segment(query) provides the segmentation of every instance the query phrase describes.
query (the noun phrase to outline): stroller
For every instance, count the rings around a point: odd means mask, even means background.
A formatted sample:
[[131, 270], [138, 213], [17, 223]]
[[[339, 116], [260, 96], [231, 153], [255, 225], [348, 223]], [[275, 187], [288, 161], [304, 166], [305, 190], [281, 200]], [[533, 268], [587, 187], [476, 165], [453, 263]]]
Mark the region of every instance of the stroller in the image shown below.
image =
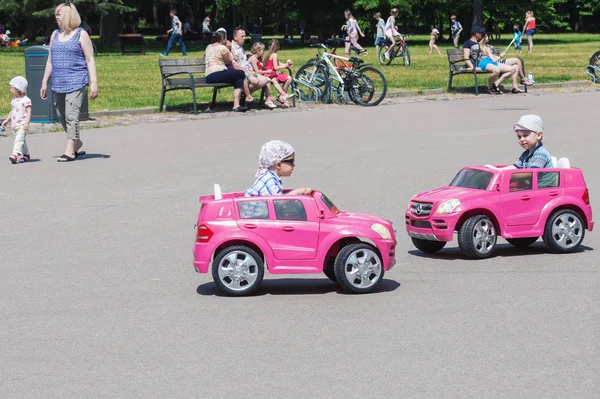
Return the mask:
[[590, 59], [589, 64], [586, 68], [586, 73], [592, 77], [592, 81], [595, 83], [600, 83], [600, 51], [599, 51], [595, 53], [594, 53]]

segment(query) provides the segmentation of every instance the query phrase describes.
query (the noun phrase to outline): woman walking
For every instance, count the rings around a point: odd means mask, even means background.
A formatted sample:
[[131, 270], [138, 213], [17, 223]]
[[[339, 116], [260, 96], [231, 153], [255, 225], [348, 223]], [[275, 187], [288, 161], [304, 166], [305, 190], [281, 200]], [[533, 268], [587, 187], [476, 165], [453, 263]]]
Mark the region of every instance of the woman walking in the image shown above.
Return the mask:
[[60, 121], [67, 135], [67, 145], [64, 154], [59, 157], [58, 162], [69, 162], [86, 153], [79, 151], [83, 145], [80, 136], [79, 121], [80, 111], [89, 83], [90, 99], [94, 100], [98, 95], [98, 87], [92, 42], [87, 32], [80, 28], [81, 18], [74, 4], [67, 2], [57, 6], [55, 10], [55, 17], [59, 28], [52, 34], [50, 42], [50, 53], [47, 61], [40, 91], [40, 95], [43, 100], [47, 99], [48, 80], [52, 77], [53, 102]]

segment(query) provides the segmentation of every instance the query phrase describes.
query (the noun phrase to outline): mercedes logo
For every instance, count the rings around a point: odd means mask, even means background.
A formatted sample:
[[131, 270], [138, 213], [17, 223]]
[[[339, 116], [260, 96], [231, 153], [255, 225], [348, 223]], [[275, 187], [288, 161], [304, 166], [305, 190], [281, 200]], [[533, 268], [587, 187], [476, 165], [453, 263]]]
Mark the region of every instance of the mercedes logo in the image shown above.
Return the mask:
[[423, 211], [423, 209], [422, 204], [417, 204], [415, 210], [417, 215], [421, 215]]

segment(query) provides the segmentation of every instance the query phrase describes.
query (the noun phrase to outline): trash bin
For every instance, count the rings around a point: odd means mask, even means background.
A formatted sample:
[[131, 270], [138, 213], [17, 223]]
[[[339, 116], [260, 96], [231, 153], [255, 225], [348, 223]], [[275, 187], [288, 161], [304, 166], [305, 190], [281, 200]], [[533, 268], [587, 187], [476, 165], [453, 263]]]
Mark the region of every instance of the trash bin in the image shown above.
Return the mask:
[[[47, 99], [43, 101], [39, 95], [49, 52], [49, 46], [30, 46], [24, 51], [25, 59], [26, 78], [28, 82], [28, 96], [31, 100], [32, 104], [32, 109], [31, 122], [36, 123], [53, 123], [59, 121], [53, 102], [53, 93], [51, 89], [51, 78], [48, 82]], [[82, 104], [80, 112], [80, 120], [85, 120], [89, 119], [88, 104], [88, 99], [86, 95]]]

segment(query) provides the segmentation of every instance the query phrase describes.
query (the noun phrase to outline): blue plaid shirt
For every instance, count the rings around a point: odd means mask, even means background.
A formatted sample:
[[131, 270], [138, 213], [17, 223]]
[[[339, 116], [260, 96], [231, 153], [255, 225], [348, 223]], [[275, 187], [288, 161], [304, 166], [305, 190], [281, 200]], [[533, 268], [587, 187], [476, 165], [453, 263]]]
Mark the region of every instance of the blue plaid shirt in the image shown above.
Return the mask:
[[246, 197], [259, 196], [266, 196], [279, 195], [283, 194], [283, 188], [282, 183], [277, 174], [270, 170], [258, 177], [253, 186], [244, 192]]
[[542, 143], [539, 143], [531, 152], [527, 151], [523, 152], [519, 159], [514, 164], [515, 167], [519, 169], [524, 168], [551, 168], [553, 167], [550, 153], [544, 148]]

